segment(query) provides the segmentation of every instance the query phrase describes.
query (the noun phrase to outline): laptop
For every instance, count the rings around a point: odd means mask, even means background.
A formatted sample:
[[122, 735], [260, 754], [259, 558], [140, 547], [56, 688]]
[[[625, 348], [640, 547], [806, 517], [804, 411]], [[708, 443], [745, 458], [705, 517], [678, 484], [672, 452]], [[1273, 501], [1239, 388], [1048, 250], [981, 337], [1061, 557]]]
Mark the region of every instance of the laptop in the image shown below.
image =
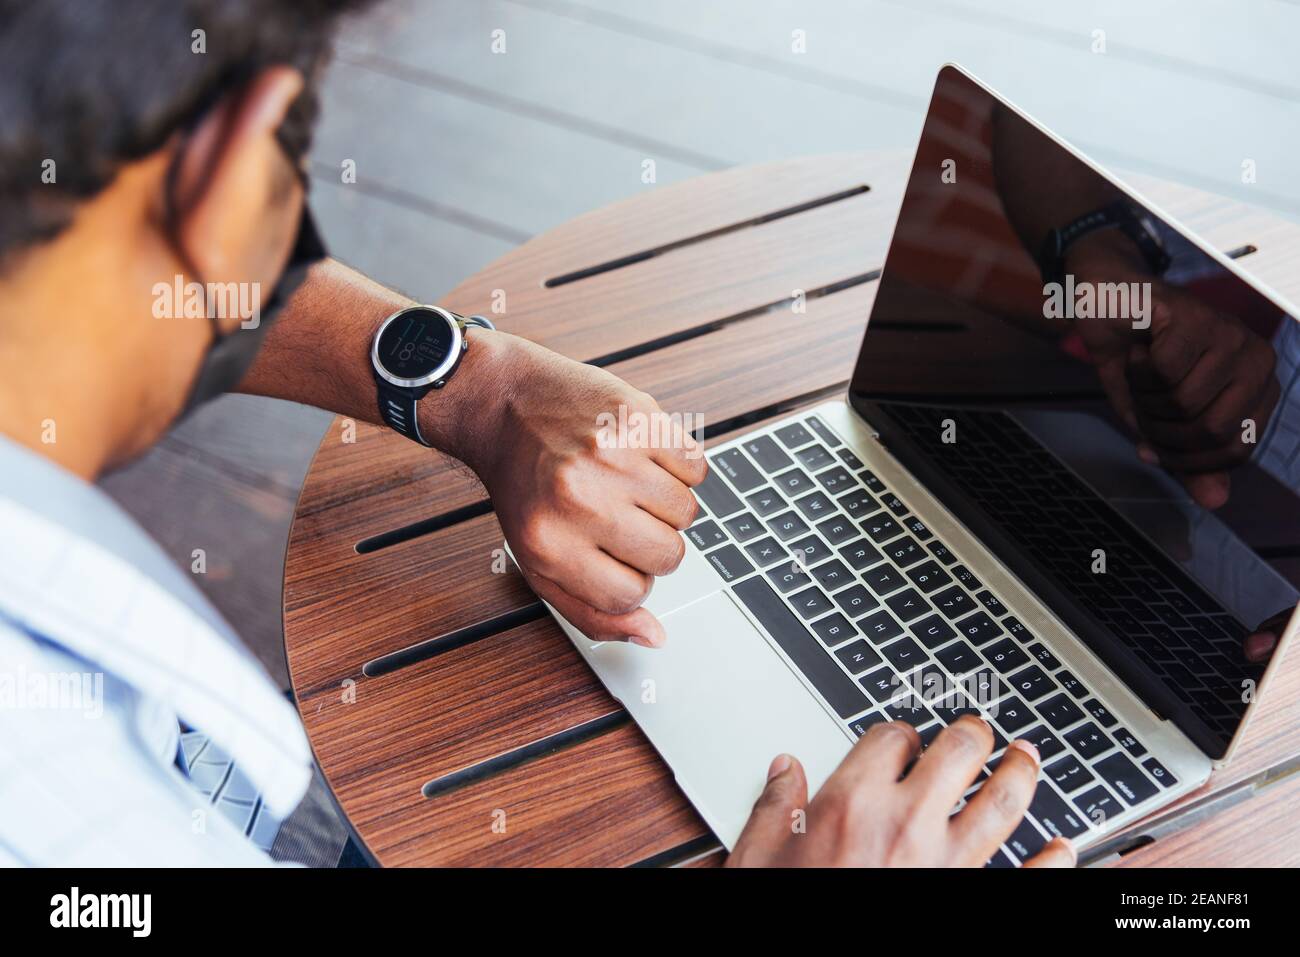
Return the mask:
[[[800, 758], [814, 794], [859, 737], [876, 721], [909, 721], [926, 744], [961, 713], [980, 713], [995, 730], [996, 758], [1012, 737], [1033, 740], [1042, 756], [1041, 779], [1028, 814], [989, 866], [1018, 866], [1057, 834], [1084, 848], [1202, 785], [1232, 754], [1294, 630], [1297, 585], [1264, 557], [1300, 530], [1300, 399], [1290, 393], [1300, 370], [1300, 339], [1291, 308], [1212, 248], [958, 67], [948, 65], [939, 75], [847, 395], [712, 447], [683, 563], [657, 582], [647, 602], [669, 635], [665, 649], [592, 642], [560, 618], [580, 653], [665, 759], [681, 788], [724, 845], [733, 847], [778, 752]], [[1208, 365], [1184, 381], [1171, 371], [1166, 392], [1128, 368], [1133, 356], [1172, 327]], [[1156, 433], [1179, 461], [1223, 469], [1231, 484], [1225, 503], [1138, 453], [1138, 442]], [[1273, 648], [1246, 639], [1270, 619], [1280, 638]], [[1215, 352], [1230, 326], [1241, 349]], [[1230, 429], [1197, 426], [1228, 415]]]

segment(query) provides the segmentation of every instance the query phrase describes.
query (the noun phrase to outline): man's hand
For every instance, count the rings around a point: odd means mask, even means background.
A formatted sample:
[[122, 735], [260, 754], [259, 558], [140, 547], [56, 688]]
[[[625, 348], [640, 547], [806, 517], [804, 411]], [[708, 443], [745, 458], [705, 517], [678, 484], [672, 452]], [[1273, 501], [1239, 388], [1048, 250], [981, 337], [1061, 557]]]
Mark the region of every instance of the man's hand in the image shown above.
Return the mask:
[[1068, 264], [1077, 281], [1095, 283], [1150, 283], [1149, 329], [1134, 328], [1133, 317], [1077, 320], [1076, 325], [1097, 367], [1100, 380], [1117, 413], [1143, 438], [1137, 452], [1148, 464], [1159, 464], [1181, 479], [1193, 499], [1206, 508], [1220, 508], [1230, 496], [1229, 470], [1248, 460], [1255, 446], [1243, 440], [1243, 420], [1254, 420], [1256, 436], [1262, 436], [1280, 396], [1272, 346], [1235, 317], [1215, 309], [1199, 297], [1156, 278], [1133, 260], [1134, 253], [1123, 237], [1101, 236], [1081, 241]]
[[[702, 447], [646, 395], [606, 371], [568, 359], [518, 337], [472, 330], [469, 352], [490, 353], [490, 360], [474, 370], [477, 392], [471, 407], [458, 401], [461, 417], [474, 416], [468, 440], [463, 437], [446, 448], [475, 470], [489, 492], [500, 523], [529, 585], [575, 626], [594, 640], [629, 640], [652, 647], [664, 644], [664, 630], [651, 613], [641, 607], [656, 578], [674, 571], [683, 557], [685, 544], [680, 532], [693, 522], [698, 506], [689, 488], [703, 480], [707, 467]], [[649, 433], [667, 439], [655, 447], [630, 447], [625, 437], [604, 426], [601, 415], [619, 416], [621, 407], [627, 417], [657, 425]], [[421, 405], [437, 406], [436, 396]]]
[[[697, 506], [688, 486], [701, 482], [707, 469], [701, 446], [677, 425], [664, 419], [655, 401], [609, 373], [563, 357], [529, 341], [501, 332], [472, 328], [461, 365], [445, 387], [419, 402], [420, 430], [434, 447], [459, 459], [475, 471], [486, 486], [506, 536], [530, 586], [584, 633], [597, 640], [628, 639], [652, 646], [663, 644], [664, 630], [649, 612], [639, 608], [656, 577], [673, 571], [683, 555], [684, 542], [678, 531], [692, 523]], [[335, 261], [318, 264], [269, 333], [257, 362], [240, 386], [242, 391], [306, 403], [368, 421], [378, 421], [375, 386], [368, 358], [371, 340], [384, 317], [413, 303]], [[617, 416], [622, 406], [630, 416], [645, 415], [667, 428], [654, 430], [660, 447], [629, 448], [597, 420], [603, 412]]]
[[[772, 763], [766, 787], [727, 862], [728, 866], [983, 866], [1021, 821], [1034, 793], [1039, 765], [1037, 752], [1029, 742], [1013, 741], [994, 771], [960, 813], [949, 815], [992, 751], [992, 730], [979, 718], [964, 716], [943, 731], [918, 759], [919, 736], [907, 723], [891, 722], [872, 725], [809, 804], [806, 779], [798, 762], [783, 754]], [[1070, 842], [1057, 837], [1025, 865], [1031, 867], [1072, 867], [1076, 859]], [[901, 781], [902, 773], [915, 758], [917, 763]]]

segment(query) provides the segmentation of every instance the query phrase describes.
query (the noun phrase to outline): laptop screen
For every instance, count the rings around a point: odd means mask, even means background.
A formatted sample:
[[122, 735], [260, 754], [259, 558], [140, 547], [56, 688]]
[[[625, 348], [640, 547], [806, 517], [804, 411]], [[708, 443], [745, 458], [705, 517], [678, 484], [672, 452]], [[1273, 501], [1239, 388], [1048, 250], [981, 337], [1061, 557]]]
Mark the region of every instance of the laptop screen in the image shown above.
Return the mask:
[[[948, 67], [936, 87], [850, 389], [850, 401], [900, 460], [1162, 717], [1172, 720], [1212, 758], [1225, 754], [1297, 600], [1300, 569], [1300, 328], [1283, 309], [1130, 194], [955, 68]], [[1250, 248], [1222, 251], [1249, 266]]]

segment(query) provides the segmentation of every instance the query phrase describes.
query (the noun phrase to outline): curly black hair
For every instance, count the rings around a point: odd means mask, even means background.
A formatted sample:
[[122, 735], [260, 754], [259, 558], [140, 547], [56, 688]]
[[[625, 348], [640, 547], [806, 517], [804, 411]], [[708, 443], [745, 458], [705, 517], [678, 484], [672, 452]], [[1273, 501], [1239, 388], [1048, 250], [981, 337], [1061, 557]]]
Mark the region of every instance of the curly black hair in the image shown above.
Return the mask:
[[[198, 118], [215, 100], [270, 65], [283, 64], [299, 68], [309, 80], [278, 135], [292, 157], [306, 153], [317, 110], [315, 82], [327, 58], [339, 17], [370, 5], [373, 0], [0, 0], [0, 264], [17, 251], [56, 236], [71, 220], [78, 204], [105, 189], [122, 165], [154, 152], [178, 129]], [[47, 182], [48, 160], [54, 160], [54, 182]]]

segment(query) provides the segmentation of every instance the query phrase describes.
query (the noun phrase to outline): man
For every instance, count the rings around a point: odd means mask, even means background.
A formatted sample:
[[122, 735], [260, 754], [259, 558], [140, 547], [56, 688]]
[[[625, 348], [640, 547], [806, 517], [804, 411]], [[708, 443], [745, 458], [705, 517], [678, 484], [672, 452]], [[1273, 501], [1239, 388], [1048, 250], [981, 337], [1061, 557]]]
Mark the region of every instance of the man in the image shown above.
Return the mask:
[[[381, 419], [369, 349], [377, 329], [409, 301], [322, 257], [306, 207], [302, 162], [315, 103], [313, 89], [338, 14], [358, 4], [339, 0], [135, 0], [121, 3], [0, 1], [0, 513], [0, 864], [262, 864], [278, 823], [304, 794], [311, 758], [296, 716], [192, 584], [90, 482], [150, 448], [187, 410], [227, 388], [310, 403], [356, 418]], [[595, 440], [600, 414], [620, 408], [654, 415], [655, 402], [608, 374], [489, 328], [466, 327], [467, 349], [446, 386], [387, 421], [462, 460], [482, 478], [529, 585], [591, 637], [662, 646], [667, 636], [642, 603], [656, 577], [676, 568], [706, 465], [689, 435], [667, 449], [605, 449]], [[991, 732], [980, 720], [964, 719], [940, 736], [900, 782], [920, 747], [915, 732], [901, 724], [872, 730], [808, 808], [806, 829], [790, 827], [808, 802], [802, 772], [793, 758], [779, 757], [734, 863], [982, 864], [1017, 824], [1032, 794], [1038, 762], [1031, 745], [1015, 744], [974, 800], [950, 822], [948, 814], [991, 750]], [[265, 291], [258, 314], [214, 315], [166, 301], [167, 289], [188, 284]], [[1039, 863], [1071, 864], [1069, 845], [1055, 841]], [[222, 814], [207, 813], [219, 788]]]

